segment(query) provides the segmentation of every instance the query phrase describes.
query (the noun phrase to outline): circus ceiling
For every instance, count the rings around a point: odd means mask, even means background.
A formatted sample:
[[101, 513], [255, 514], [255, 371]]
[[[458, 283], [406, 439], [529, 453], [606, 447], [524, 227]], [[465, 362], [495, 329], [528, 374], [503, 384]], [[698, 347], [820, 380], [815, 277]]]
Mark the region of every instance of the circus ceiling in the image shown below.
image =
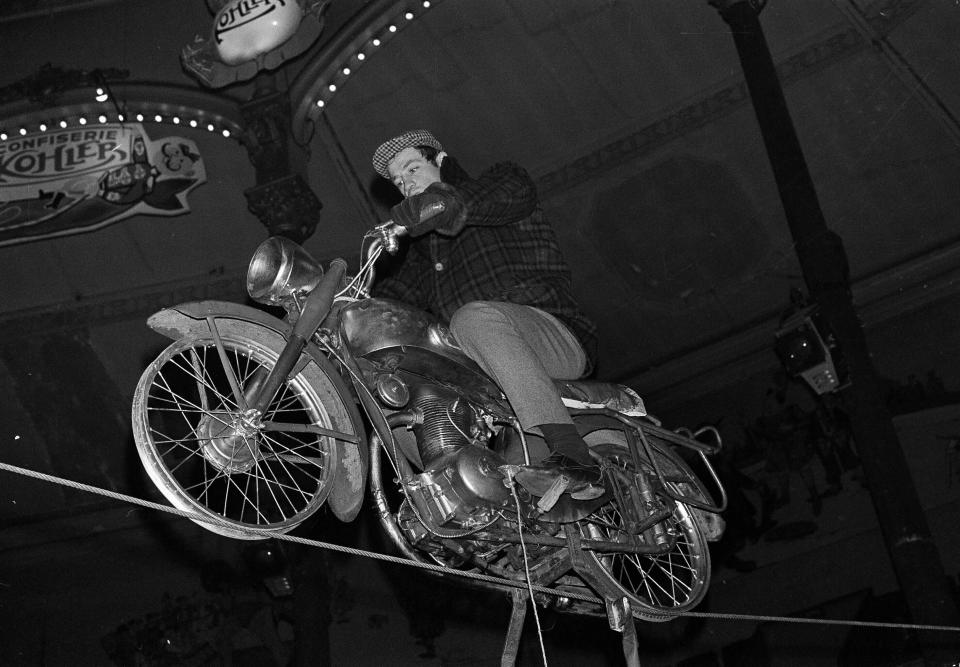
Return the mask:
[[[186, 65], [184, 47], [209, 37], [217, 3], [200, 0], [26, 0], [4, 5], [0, 13], [2, 131], [10, 138], [58, 124], [116, 122], [118, 112], [143, 125], [149, 137], [182, 136], [204, 157], [206, 181], [189, 193], [189, 212], [168, 218], [133, 214], [115, 225], [0, 247], [5, 321], [14, 327], [38, 312], [84, 311], [80, 318], [134, 320], [166, 293], [235, 294], [251, 250], [269, 232], [250, 208], [252, 190], [272, 176], [251, 124], [277, 117], [284, 169], [303, 181], [294, 190], [316, 225], [304, 245], [321, 259], [342, 256], [356, 263], [361, 232], [387, 217], [392, 195], [375, 176], [368, 157], [380, 141], [410, 127], [427, 127], [474, 174], [500, 160], [516, 160], [532, 173], [572, 268], [577, 294], [600, 328], [602, 347], [599, 375], [638, 387], [667, 406], [717, 391], [733, 381], [768, 372], [777, 364], [770, 343], [791, 288], [805, 286], [730, 29], [710, 2], [531, 0], [312, 3], [318, 36], [306, 49], [263, 66], [258, 74], [212, 85]], [[770, 0], [759, 16], [827, 223], [844, 241], [861, 319], [876, 331], [906, 314], [956, 302], [960, 149], [957, 33], [960, 15], [954, 3], [917, 0]], [[52, 69], [73, 81], [48, 98], [25, 95], [23, 86]], [[97, 74], [108, 82], [113, 99], [99, 107], [93, 98]], [[889, 374], [905, 373], [904, 359], [880, 359]]]

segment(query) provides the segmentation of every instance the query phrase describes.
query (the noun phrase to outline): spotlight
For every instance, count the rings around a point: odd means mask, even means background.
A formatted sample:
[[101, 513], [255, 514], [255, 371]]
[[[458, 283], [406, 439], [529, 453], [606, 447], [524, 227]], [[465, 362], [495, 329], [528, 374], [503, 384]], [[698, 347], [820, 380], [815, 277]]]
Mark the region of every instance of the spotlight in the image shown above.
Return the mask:
[[846, 381], [846, 372], [841, 353], [834, 335], [820, 313], [818, 306], [812, 305], [793, 312], [782, 318], [780, 326], [775, 335], [775, 350], [784, 368], [790, 376], [800, 377], [818, 394], [832, 393], [840, 389]]

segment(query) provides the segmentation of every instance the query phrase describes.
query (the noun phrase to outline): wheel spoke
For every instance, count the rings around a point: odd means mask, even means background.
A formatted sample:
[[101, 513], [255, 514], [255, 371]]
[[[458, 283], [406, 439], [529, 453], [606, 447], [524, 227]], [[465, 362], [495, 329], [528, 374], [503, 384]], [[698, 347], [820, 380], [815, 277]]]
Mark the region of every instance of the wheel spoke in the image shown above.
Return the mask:
[[212, 479], [208, 477], [209, 466], [204, 465], [203, 470], [204, 476], [203, 480], [192, 485], [184, 487], [184, 491], [192, 491], [199, 488], [201, 490], [194, 496], [198, 501], [203, 500], [208, 497], [209, 492], [213, 485], [218, 479], [228, 477], [221, 471], [217, 471]]
[[[162, 384], [155, 383], [156, 386], [166, 391], [169, 396], [168, 400], [176, 409], [180, 416], [184, 421], [188, 429], [193, 432], [194, 427], [187, 417], [189, 411], [184, 409], [185, 400], [181, 401], [181, 396], [173, 390], [162, 371], [157, 374], [157, 378]], [[187, 407], [194, 408], [193, 404]]]
[[[256, 524], [269, 523], [269, 520], [261, 511], [259, 502], [250, 502], [247, 490], [241, 489], [231, 475], [227, 480], [229, 486], [235, 488], [240, 495], [241, 499], [241, 517], [244, 508], [250, 506], [255, 512], [257, 519]], [[229, 497], [229, 490], [224, 495], [224, 504], [223, 515], [228, 516], [226, 505]], [[260, 485], [255, 483], [255, 488], [259, 490]]]
[[[300, 460], [286, 456], [277, 456], [277, 451], [271, 451], [271, 460], [275, 460], [291, 482], [292, 486], [280, 484], [279, 479], [275, 477], [277, 484], [290, 506], [297, 506], [290, 499], [286, 492], [287, 487], [298, 493], [304, 502], [308, 502], [313, 493], [306, 493], [297, 481], [297, 477], [288, 465], [295, 465], [296, 470], [314, 482], [319, 484], [319, 478], [315, 477], [304, 471], [301, 461], [310, 461], [301, 455]], [[264, 444], [268, 444], [273, 448], [285, 449], [285, 453], [295, 453], [294, 450], [280, 442], [278, 436], [290, 437], [289, 432], [310, 432], [305, 430], [303, 424], [289, 424], [290, 428], [282, 431], [269, 429], [263, 424], [264, 430], [260, 432]], [[295, 404], [299, 407], [299, 400], [294, 392], [290, 391], [289, 385], [283, 385], [278, 397], [268, 413], [273, 418], [279, 410], [290, 412]], [[307, 447], [310, 443], [299, 442], [299, 446]], [[261, 462], [265, 462], [267, 457], [261, 453]], [[268, 430], [277, 435], [267, 435]], [[324, 431], [330, 430], [320, 428]]]
[[178, 463], [174, 466], [169, 468], [171, 473], [175, 473], [185, 464], [193, 458], [203, 459], [200, 447], [191, 447], [183, 443], [183, 439], [168, 440], [171, 446], [164, 451], [161, 455], [164, 460], [172, 457], [172, 453], [180, 449], [185, 450], [186, 456]]
[[[211, 392], [220, 401], [220, 405], [230, 410], [239, 411], [239, 404], [231, 399], [230, 397], [219, 390], [216, 383], [209, 373], [207, 366], [205, 365], [201, 373], [196, 374], [192, 365], [179, 356], [168, 360], [172, 367], [171, 371], [176, 370], [182, 371], [187, 379], [191, 379], [195, 381], [199, 387], [201, 385], [207, 390]], [[179, 395], [165, 382], [163, 388], [167, 390], [171, 395]], [[194, 406], [199, 409], [203, 409], [202, 404], [197, 406], [194, 402]], [[162, 376], [163, 372], [157, 375]]]
[[[262, 478], [264, 480], [266, 488], [269, 490], [275, 506], [284, 518], [287, 518], [282, 505], [274, 490], [279, 491], [290, 508], [295, 508], [296, 504], [292, 502], [287, 494], [287, 488], [293, 489], [294, 488], [282, 482], [270, 466], [261, 465], [262, 461], [257, 461], [254, 469], [263, 473]], [[272, 481], [267, 479], [268, 475], [272, 477]], [[290, 473], [287, 473], [288, 478]]]
[[[316, 457], [309, 457], [297, 451], [297, 449], [309, 447], [308, 443], [302, 443], [298, 446], [293, 448], [285, 445], [275, 438], [262, 434], [265, 444], [271, 445], [271, 449], [266, 453], [262, 453], [263, 459], [279, 460], [296, 464], [308, 464], [322, 468], [325, 465], [323, 459]], [[319, 478], [315, 477], [304, 471], [305, 474], [315, 481], [319, 482]], [[299, 465], [298, 469], [303, 470]]]
[[242, 411], [246, 411], [248, 407], [246, 399], [241, 390], [237, 375], [233, 366], [228, 359], [227, 352], [225, 348], [214, 318], [211, 316], [206, 318], [212, 335], [216, 345], [216, 349], [233, 396], [237, 404]]

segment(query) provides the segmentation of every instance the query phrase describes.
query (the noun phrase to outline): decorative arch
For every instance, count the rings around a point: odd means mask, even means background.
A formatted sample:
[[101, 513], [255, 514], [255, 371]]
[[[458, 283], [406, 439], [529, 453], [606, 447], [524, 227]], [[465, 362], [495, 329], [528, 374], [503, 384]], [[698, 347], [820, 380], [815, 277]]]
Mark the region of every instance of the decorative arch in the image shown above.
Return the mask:
[[418, 3], [390, 0], [377, 0], [369, 3], [339, 30], [304, 68], [290, 86], [289, 95], [291, 102], [292, 121], [291, 128], [294, 136], [300, 143], [306, 143], [311, 138], [313, 125], [339, 89], [359, 67], [363, 66], [389, 40], [393, 38], [412, 22], [423, 16], [426, 12], [440, 4], [441, 0], [422, 0]]

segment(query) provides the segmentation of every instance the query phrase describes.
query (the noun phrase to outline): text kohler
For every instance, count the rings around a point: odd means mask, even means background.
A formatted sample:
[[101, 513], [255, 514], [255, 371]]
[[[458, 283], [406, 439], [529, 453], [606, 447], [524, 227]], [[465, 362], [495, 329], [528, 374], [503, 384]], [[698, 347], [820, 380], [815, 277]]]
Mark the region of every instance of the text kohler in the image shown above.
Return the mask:
[[239, 27], [257, 19], [275, 10], [278, 6], [285, 7], [287, 0], [241, 0], [232, 6], [226, 8], [217, 19], [216, 32], [220, 34]]

